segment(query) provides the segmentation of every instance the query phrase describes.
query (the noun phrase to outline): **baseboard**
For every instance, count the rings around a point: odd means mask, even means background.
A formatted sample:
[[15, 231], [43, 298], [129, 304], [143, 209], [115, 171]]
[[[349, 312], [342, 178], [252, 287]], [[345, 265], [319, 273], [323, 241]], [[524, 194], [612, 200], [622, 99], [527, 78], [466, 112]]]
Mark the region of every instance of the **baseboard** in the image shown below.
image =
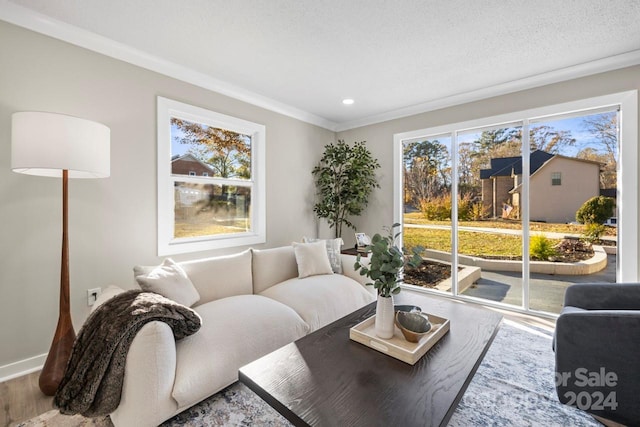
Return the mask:
[[0, 366], [0, 383], [34, 372], [41, 369], [46, 359], [47, 353], [36, 356], [6, 365]]

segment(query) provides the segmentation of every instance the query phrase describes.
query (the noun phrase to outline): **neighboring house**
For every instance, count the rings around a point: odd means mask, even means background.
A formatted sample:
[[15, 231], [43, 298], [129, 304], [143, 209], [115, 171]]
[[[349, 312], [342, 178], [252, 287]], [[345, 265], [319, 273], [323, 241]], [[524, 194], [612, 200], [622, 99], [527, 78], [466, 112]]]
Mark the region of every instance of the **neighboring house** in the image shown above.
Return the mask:
[[[597, 162], [548, 153], [537, 149], [530, 156], [530, 179], [529, 183], [530, 201], [529, 212], [531, 221], [562, 223], [574, 221], [576, 212], [585, 201], [600, 194], [599, 179], [602, 165]], [[520, 194], [522, 190], [522, 156], [491, 159], [491, 168], [480, 170], [483, 207], [492, 217], [509, 216], [520, 218]]]
[[191, 154], [185, 154], [172, 160], [171, 165], [172, 174], [175, 175], [202, 176], [214, 176], [214, 171], [210, 166], [201, 161]]
[[[172, 160], [171, 165], [172, 175], [201, 176], [214, 176], [214, 171], [210, 166], [201, 161], [191, 154], [186, 154]], [[183, 182], [176, 186], [175, 190], [176, 204], [177, 207], [187, 207], [192, 206], [202, 200], [208, 199], [209, 195], [209, 191], [205, 190], [201, 184], [185, 183]]]

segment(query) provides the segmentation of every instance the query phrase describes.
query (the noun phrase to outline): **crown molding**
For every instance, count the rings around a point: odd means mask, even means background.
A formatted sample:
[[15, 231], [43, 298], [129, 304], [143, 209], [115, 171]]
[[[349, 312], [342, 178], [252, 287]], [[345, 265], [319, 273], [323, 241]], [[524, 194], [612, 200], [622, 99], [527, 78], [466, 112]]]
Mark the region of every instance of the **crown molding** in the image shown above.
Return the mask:
[[444, 108], [489, 98], [551, 84], [636, 65], [640, 64], [640, 49], [630, 52], [560, 69], [537, 75], [451, 96], [363, 118], [347, 122], [339, 123], [334, 130], [340, 132], [387, 121], [415, 115]]
[[0, 0], [0, 19], [10, 23], [122, 61], [186, 82], [259, 107], [333, 131], [338, 124], [324, 118], [226, 82], [189, 68], [166, 60], [99, 35], [63, 22], [21, 6], [12, 3], [7, 0]]
[[0, 0], [0, 19], [16, 25], [105, 55], [221, 94], [331, 131], [339, 132], [424, 113], [431, 111], [546, 85], [640, 64], [640, 50], [633, 51], [537, 75], [447, 97], [354, 120], [338, 123], [272, 99], [178, 64], [163, 59], [107, 38], [60, 21], [5, 0]]

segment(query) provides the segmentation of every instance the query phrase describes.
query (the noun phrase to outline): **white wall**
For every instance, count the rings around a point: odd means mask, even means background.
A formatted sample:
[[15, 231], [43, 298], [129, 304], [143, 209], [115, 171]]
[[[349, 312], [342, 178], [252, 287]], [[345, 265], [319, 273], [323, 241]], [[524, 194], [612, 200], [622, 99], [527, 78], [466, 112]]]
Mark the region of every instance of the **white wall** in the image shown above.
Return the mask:
[[[0, 21], [0, 232], [0, 379], [43, 362], [55, 327], [58, 303], [61, 200], [60, 180], [16, 174], [10, 171], [10, 115], [15, 111], [38, 110], [65, 113], [101, 122], [110, 127], [112, 132], [111, 177], [103, 180], [71, 181], [70, 186], [70, 227], [71, 295], [74, 324], [79, 327], [87, 315], [86, 290], [112, 283], [132, 288], [132, 265], [159, 263], [156, 250], [156, 95], [166, 97], [266, 125], [267, 133], [267, 248], [287, 244], [303, 235], [316, 235], [318, 227], [312, 212], [314, 189], [310, 172], [326, 144], [340, 138], [349, 142], [365, 140], [382, 167], [379, 172], [381, 189], [375, 191], [364, 215], [355, 221], [360, 231], [372, 234], [393, 222], [393, 134], [634, 89], [640, 89], [640, 66], [614, 71], [341, 132], [336, 136], [333, 132], [250, 105], [14, 26]], [[227, 250], [179, 256], [178, 260], [234, 252]], [[348, 245], [354, 243], [347, 230], [343, 236]], [[324, 225], [320, 235], [330, 235]]]
[[[483, 118], [594, 97], [632, 90], [640, 90], [640, 65], [563, 82], [465, 104], [349, 130], [338, 133], [337, 139], [343, 139], [348, 142], [366, 140], [369, 148], [381, 163], [380, 178], [381, 189], [376, 191], [367, 214], [355, 221], [360, 231], [371, 235], [382, 230], [383, 226], [391, 225], [393, 221], [393, 138], [394, 134]], [[637, 187], [630, 191], [639, 191]]]
[[[18, 111], [50, 111], [74, 115], [103, 123], [111, 128], [111, 178], [96, 180], [70, 180], [69, 201], [71, 293], [72, 317], [77, 331], [88, 313], [85, 290], [112, 284], [133, 288], [132, 266], [160, 262], [156, 254], [156, 99], [158, 95], [265, 125], [267, 130], [267, 243], [264, 247], [284, 245], [305, 235], [315, 236], [318, 228], [312, 212], [314, 189], [311, 170], [319, 158], [325, 144], [335, 141], [335, 133], [57, 40], [0, 21], [0, 226], [0, 379], [42, 363], [51, 341], [57, 320], [61, 237], [61, 180], [23, 175], [10, 172], [10, 125], [12, 113]], [[245, 248], [177, 256], [177, 260], [235, 252]]]

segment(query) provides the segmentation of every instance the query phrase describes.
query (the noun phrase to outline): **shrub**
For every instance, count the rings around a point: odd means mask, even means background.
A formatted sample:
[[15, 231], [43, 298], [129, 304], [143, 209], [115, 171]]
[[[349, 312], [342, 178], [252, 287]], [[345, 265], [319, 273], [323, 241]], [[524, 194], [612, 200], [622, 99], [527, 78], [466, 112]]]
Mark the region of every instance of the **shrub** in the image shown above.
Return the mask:
[[451, 198], [450, 194], [445, 196], [434, 197], [427, 199], [421, 199], [419, 203], [420, 205], [420, 209], [425, 218], [429, 220], [438, 220], [442, 221], [451, 220]]
[[590, 223], [585, 226], [585, 230], [583, 236], [584, 239], [590, 243], [593, 243], [599, 240], [604, 233], [606, 229], [605, 225], [594, 223]]
[[530, 239], [530, 254], [532, 258], [545, 261], [554, 256], [557, 255], [557, 252], [553, 245], [552, 241], [544, 235], [533, 235]]
[[472, 218], [473, 203], [471, 200], [470, 196], [466, 195], [458, 199], [458, 220], [463, 221], [470, 221]]
[[[422, 199], [419, 203], [421, 211], [426, 219], [431, 220], [447, 221], [452, 219], [452, 203], [451, 194], [426, 199]], [[484, 211], [482, 207], [482, 203], [473, 203], [469, 194], [458, 199], [458, 220], [463, 221], [469, 221], [483, 218]]]
[[614, 215], [615, 201], [612, 197], [598, 196], [586, 201], [578, 210], [576, 214], [576, 220], [582, 224], [603, 224], [608, 218]]
[[475, 221], [481, 220], [487, 217], [488, 216], [487, 209], [484, 207], [482, 202], [477, 202], [472, 205], [470, 213], [470, 220]]

